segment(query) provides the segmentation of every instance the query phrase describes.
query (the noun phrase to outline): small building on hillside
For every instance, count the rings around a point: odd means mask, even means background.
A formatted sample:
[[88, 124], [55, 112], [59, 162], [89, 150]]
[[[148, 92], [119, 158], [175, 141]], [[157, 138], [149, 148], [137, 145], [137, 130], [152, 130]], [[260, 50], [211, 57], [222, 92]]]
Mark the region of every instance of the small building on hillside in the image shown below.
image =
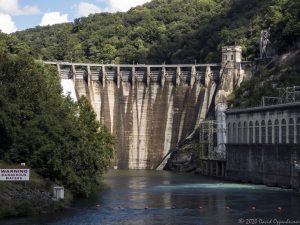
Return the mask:
[[300, 189], [300, 172], [299, 168], [300, 158], [300, 102], [290, 102], [290, 103], [271, 105], [242, 109], [235, 109], [227, 110], [226, 114], [227, 132], [226, 157], [226, 177], [236, 180], [282, 187]]

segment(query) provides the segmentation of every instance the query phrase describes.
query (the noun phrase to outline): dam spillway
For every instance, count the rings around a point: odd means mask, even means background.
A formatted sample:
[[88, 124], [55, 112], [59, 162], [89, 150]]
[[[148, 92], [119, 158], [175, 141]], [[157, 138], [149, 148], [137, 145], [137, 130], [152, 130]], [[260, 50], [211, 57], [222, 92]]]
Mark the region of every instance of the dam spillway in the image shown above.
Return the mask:
[[220, 73], [220, 64], [172, 65], [128, 65], [69, 63], [45, 62], [57, 66], [63, 88], [66, 92], [70, 92], [71, 96], [78, 98], [83, 94], [91, 103], [99, 121], [115, 136], [115, 164], [118, 168], [141, 169], [155, 169], [161, 162], [164, 156], [180, 142], [193, 132], [201, 120], [205, 119], [206, 113], [212, 103]]

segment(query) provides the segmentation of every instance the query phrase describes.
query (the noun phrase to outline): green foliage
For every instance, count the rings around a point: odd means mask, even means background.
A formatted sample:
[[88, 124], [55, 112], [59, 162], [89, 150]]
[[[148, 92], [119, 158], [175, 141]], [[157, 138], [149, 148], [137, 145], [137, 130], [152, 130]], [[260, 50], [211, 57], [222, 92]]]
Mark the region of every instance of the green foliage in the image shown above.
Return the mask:
[[300, 86], [300, 66], [297, 64], [300, 59], [300, 51], [293, 52], [282, 57], [276, 57], [269, 63], [263, 66], [260, 66], [256, 72], [253, 77], [248, 80], [244, 81], [238, 89], [234, 91], [233, 95], [229, 98], [229, 106], [232, 107], [242, 107], [240, 108], [258, 106], [262, 103], [261, 102], [263, 96], [276, 97], [280, 97], [277, 88], [282, 88], [296, 86]]
[[194, 63], [196, 59], [199, 62], [216, 62], [220, 60], [220, 50], [223, 45], [240, 44], [247, 59], [253, 59], [258, 56], [258, 42], [261, 29], [271, 27], [272, 42], [279, 52], [285, 51], [299, 41], [299, 0], [293, 0], [169, 0], [154, 0], [146, 4], [133, 8], [126, 13], [100, 13], [77, 19], [72, 23], [43, 27], [39, 27], [16, 33], [17, 37], [28, 44], [32, 50], [34, 57], [46, 60], [86, 61], [99, 63], [103, 62], [134, 63]]
[[281, 3], [280, 13], [276, 13], [278, 14], [278, 18], [274, 20], [273, 24], [273, 35], [277, 38], [273, 38], [274, 45], [277, 47], [279, 53], [283, 53], [288, 51], [289, 50], [294, 47], [294, 45], [300, 42], [300, 2], [297, 0], [285, 0], [278, 1], [280, 0], [277, 1]]
[[[41, 61], [35, 61], [28, 52], [26, 47], [14, 39], [7, 38], [4, 34], [0, 34], [0, 113], [0, 159], [10, 162], [17, 163], [24, 162], [31, 167], [41, 175], [72, 190], [76, 194], [88, 195], [92, 190], [92, 186], [98, 183], [99, 179], [108, 166], [112, 157], [112, 137], [96, 120], [96, 116], [87, 100], [82, 97], [76, 104], [68, 98], [62, 97], [59, 79], [53, 68], [46, 66]], [[14, 42], [14, 46], [6, 44]]]
[[12, 202], [4, 201], [1, 203], [5, 204], [5, 207], [1, 207], [0, 210], [0, 218], [7, 217], [16, 217], [32, 215], [34, 214], [34, 209], [29, 201], [25, 200], [22, 201], [13, 203]]

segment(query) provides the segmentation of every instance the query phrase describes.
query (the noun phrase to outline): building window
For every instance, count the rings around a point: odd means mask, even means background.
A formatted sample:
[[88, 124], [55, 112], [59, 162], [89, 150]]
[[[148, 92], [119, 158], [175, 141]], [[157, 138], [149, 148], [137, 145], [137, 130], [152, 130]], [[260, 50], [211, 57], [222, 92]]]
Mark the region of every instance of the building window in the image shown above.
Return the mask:
[[227, 55], [225, 55], [225, 61], [227, 61]]
[[289, 144], [294, 144], [294, 129], [295, 131], [294, 126], [294, 121], [291, 117], [289, 120], [289, 129], [288, 127], [289, 131], [289, 136], [288, 134], [289, 138]]
[[243, 138], [242, 133], [242, 129], [241, 122], [239, 122], [238, 125], [238, 135], [237, 133], [238, 137], [238, 143], [242, 143], [242, 136]]
[[261, 143], [264, 144], [266, 143], [266, 129], [265, 122], [266, 121], [262, 120], [261, 125]]
[[276, 119], [274, 125], [274, 143], [277, 144], [279, 143], [279, 123], [278, 119]]
[[254, 143], [259, 143], [259, 123], [257, 120], [255, 123], [255, 139]]
[[227, 126], [228, 132], [227, 143], [231, 143], [231, 125], [229, 122]]
[[248, 131], [247, 133], [248, 130], [246, 129], [248, 128], [247, 126], [247, 122], [244, 122], [244, 124], [243, 131], [244, 129], [243, 136], [243, 141], [244, 143], [248, 143], [247, 136]]
[[298, 118], [297, 119], [296, 132], [297, 136], [296, 141], [297, 139], [297, 144], [300, 144], [300, 117]]
[[236, 137], [236, 130], [237, 132], [236, 127], [236, 123], [233, 123], [233, 127], [232, 130], [233, 128], [232, 142], [233, 143], [237, 143], [237, 138], [236, 140], [237, 135]]
[[249, 143], [252, 144], [253, 142], [253, 123], [254, 122], [250, 121], [249, 126]]
[[272, 132], [272, 122], [270, 119], [268, 122], [268, 142], [266, 143], [271, 144], [272, 144], [272, 135], [273, 137]]
[[284, 119], [282, 119], [281, 124], [281, 135], [282, 139], [281, 142], [282, 144], [286, 144], [287, 143], [286, 139], [287, 139], [286, 122], [286, 120]]
[[232, 53], [231, 55], [231, 59], [233, 62], [234, 57]]

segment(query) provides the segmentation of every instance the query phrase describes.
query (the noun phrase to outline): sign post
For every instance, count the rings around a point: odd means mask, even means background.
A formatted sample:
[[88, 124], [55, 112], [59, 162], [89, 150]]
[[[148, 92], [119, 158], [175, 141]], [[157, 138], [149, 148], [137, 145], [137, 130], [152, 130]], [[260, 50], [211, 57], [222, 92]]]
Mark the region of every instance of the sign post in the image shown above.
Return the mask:
[[30, 169], [0, 169], [0, 181], [29, 181], [30, 173]]

